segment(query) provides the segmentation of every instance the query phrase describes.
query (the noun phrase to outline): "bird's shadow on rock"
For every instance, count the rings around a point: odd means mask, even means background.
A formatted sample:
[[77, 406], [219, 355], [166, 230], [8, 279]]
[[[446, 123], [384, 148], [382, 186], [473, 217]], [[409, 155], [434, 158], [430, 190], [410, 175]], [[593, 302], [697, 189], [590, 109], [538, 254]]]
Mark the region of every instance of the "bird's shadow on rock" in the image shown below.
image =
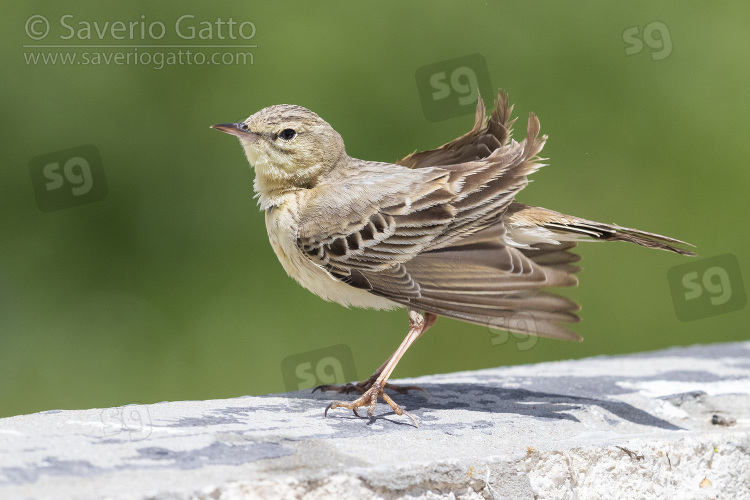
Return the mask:
[[505, 388], [488, 385], [466, 384], [436, 384], [422, 387], [428, 392], [429, 396], [418, 393], [402, 396], [400, 402], [403, 406], [413, 408], [421, 415], [426, 410], [441, 410], [462, 409], [481, 413], [510, 414], [550, 420], [564, 420], [579, 422], [574, 412], [593, 406], [597, 406], [618, 417], [629, 422], [670, 430], [681, 430], [678, 426], [622, 401], [542, 391], [537, 391], [515, 388]]
[[[600, 377], [587, 383], [576, 377], [576, 381], [566, 379], [571, 377], [557, 377], [549, 380], [535, 380], [535, 384], [540, 390], [499, 387], [496, 382], [424, 384], [420, 386], [426, 392], [412, 391], [407, 394], [399, 394], [388, 391], [398, 404], [418, 417], [421, 422], [439, 422], [442, 417], [430, 414], [429, 410], [465, 410], [479, 413], [516, 415], [545, 420], [562, 420], [580, 422], [574, 413], [595, 405], [617, 418], [611, 418], [605, 414], [604, 419], [611, 425], [615, 426], [619, 424], [618, 418], [629, 422], [669, 430], [681, 430], [682, 428], [632, 405], [609, 397], [634, 391], [620, 387], [616, 378]], [[345, 400], [354, 399], [355, 395], [321, 393], [311, 396], [309, 390], [286, 394], [304, 405], [330, 400]], [[397, 417], [393, 411], [382, 413], [388, 406], [381, 401], [375, 411], [375, 419], [370, 419], [370, 423], [384, 420], [390, 423], [414, 426], [408, 419]], [[329, 417], [343, 417], [352, 420], [366, 420], [367, 409], [360, 409], [361, 418], [350, 413], [345, 417], [339, 412], [329, 413]]]

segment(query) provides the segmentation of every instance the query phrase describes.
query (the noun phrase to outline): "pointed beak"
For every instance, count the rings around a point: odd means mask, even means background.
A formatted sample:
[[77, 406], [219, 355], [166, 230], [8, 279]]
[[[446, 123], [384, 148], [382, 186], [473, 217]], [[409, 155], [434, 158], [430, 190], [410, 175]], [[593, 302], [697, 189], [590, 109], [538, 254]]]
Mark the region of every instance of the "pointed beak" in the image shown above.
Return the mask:
[[237, 123], [230, 123], [216, 124], [209, 127], [226, 133], [237, 136], [237, 137], [247, 139], [252, 139], [257, 138], [257, 134], [250, 131], [245, 123], [241, 122]]

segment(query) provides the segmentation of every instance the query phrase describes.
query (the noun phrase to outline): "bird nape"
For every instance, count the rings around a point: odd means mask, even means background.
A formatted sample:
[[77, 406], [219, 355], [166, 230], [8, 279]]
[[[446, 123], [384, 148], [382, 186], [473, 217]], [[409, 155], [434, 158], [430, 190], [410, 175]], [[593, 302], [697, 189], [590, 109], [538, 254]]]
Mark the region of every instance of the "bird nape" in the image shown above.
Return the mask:
[[689, 244], [674, 238], [571, 216], [515, 201], [515, 195], [528, 184], [528, 176], [542, 166], [538, 157], [547, 137], [539, 135], [541, 123], [533, 113], [529, 117], [526, 138], [519, 142], [511, 139], [512, 109], [502, 91], [488, 120], [479, 96], [474, 127], [466, 134], [434, 150], [413, 153], [394, 164], [360, 160], [346, 155], [342, 137], [318, 115], [300, 106], [277, 105], [260, 110], [243, 122], [213, 126], [238, 137], [256, 171], [255, 189], [265, 216], [270, 242], [287, 274], [321, 298], [344, 305], [380, 309], [405, 306], [409, 314], [409, 332], [399, 347], [365, 382], [320, 386], [316, 390], [361, 394], [355, 401], [332, 401], [324, 411], [341, 407], [355, 411], [364, 406], [372, 418], [378, 398], [383, 398], [397, 415], [406, 414], [418, 425], [417, 419], [394, 402], [384, 390], [391, 389], [402, 393], [418, 387], [389, 385], [388, 380], [405, 351], [442, 316], [518, 333], [568, 340], [582, 340], [561, 324], [578, 322], [578, 303], [544, 289], [577, 285], [578, 255], [571, 252], [579, 240], [624, 241], [685, 255], [695, 255], [681, 246]]

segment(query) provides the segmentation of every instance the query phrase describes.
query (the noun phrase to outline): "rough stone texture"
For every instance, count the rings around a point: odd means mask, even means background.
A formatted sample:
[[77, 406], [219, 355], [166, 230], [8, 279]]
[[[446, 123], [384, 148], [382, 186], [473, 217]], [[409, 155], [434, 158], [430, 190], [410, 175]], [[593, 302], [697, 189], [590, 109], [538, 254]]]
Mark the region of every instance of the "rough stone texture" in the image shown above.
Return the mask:
[[323, 409], [332, 396], [308, 391], [224, 400], [162, 403], [75, 411], [53, 411], [0, 419], [0, 498], [242, 499], [247, 498], [578, 498], [750, 498], [750, 342], [671, 349], [654, 353], [547, 363], [417, 378], [402, 381], [422, 385], [430, 394], [395, 395], [395, 399], [420, 419], [419, 429], [381, 403], [373, 421], [356, 417], [346, 410], [334, 410], [324, 419]]

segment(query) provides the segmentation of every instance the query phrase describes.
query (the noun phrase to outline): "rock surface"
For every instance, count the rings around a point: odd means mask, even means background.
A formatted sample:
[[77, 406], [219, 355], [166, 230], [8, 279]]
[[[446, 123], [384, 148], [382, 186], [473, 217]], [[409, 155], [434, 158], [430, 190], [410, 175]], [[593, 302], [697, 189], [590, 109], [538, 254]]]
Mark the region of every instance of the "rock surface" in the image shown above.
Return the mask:
[[0, 498], [242, 499], [247, 498], [582, 498], [750, 498], [750, 342], [675, 348], [658, 352], [492, 369], [403, 380], [428, 390], [393, 397], [420, 420], [420, 429], [379, 403], [375, 419], [358, 418], [347, 410], [335, 409], [324, 419], [323, 409], [332, 396], [308, 391], [222, 400], [175, 402], [74, 411], [52, 411], [0, 419]]

